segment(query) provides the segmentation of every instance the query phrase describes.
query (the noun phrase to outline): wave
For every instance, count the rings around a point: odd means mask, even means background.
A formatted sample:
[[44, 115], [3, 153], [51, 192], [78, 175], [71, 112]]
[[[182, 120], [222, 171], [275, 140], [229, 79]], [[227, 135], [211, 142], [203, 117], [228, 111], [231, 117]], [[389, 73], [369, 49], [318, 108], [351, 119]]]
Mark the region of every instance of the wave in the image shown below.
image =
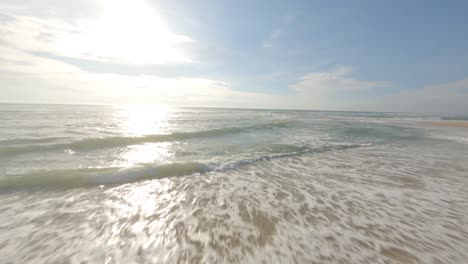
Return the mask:
[[424, 134], [417, 130], [411, 128], [405, 127], [395, 126], [389, 125], [387, 126], [381, 125], [379, 126], [348, 126], [337, 128], [334, 132], [346, 137], [365, 138], [369, 138], [383, 140], [392, 140], [396, 139], [405, 140], [409, 140], [420, 139], [424, 137]]
[[206, 165], [194, 162], [188, 162], [186, 163], [177, 163], [161, 165], [156, 167], [109, 168], [93, 168], [47, 171], [39, 171], [17, 175], [11, 175], [4, 178], [0, 179], [0, 191], [8, 191], [28, 189], [54, 189], [58, 188], [65, 189], [80, 187], [87, 187], [103, 185], [123, 184], [148, 179], [161, 178], [188, 175], [206, 172], [210, 169]]
[[348, 145], [339, 145], [325, 146], [313, 148], [305, 147], [300, 147], [288, 145], [278, 145], [281, 149], [285, 148], [286, 149], [293, 150], [295, 151], [288, 152], [272, 151], [271, 154], [255, 156], [247, 159], [242, 159], [217, 166], [215, 170], [219, 170], [234, 169], [238, 168], [243, 165], [249, 165], [258, 162], [266, 161], [270, 161], [281, 158], [295, 157], [304, 155], [309, 154], [316, 154], [334, 151], [338, 151], [357, 148], [366, 147], [371, 146], [371, 144], [352, 144]]
[[147, 135], [139, 137], [125, 136], [116, 136], [100, 138], [88, 138], [73, 142], [43, 145], [13, 146], [8, 146], [0, 147], [0, 155], [15, 155], [24, 153], [35, 152], [50, 151], [64, 149], [70, 149], [75, 151], [99, 149], [104, 148], [117, 147], [147, 143], [163, 142], [170, 141], [184, 140], [196, 138], [213, 137], [223, 136], [226, 135], [247, 132], [252, 130], [280, 128], [289, 126], [292, 122], [280, 121], [274, 122], [251, 125], [252, 126], [230, 127], [190, 132], [176, 132], [168, 134], [159, 134]]
[[0, 140], [0, 145], [5, 145], [32, 144], [36, 144], [51, 143], [62, 140], [69, 139], [66, 137], [45, 137], [41, 138], [14, 138], [10, 139]]
[[434, 134], [434, 133], [429, 135], [431, 136], [429, 137], [440, 140], [444, 140], [451, 141], [464, 144], [468, 144], [468, 137], [459, 135], [452, 135]]
[[441, 120], [445, 120], [460, 121], [468, 121], [468, 116], [449, 116], [447, 117], [441, 117]]
[[[219, 164], [207, 164], [196, 161], [165, 164], [157, 166], [146, 166], [127, 168], [93, 168], [44, 171], [38, 171], [22, 174], [15, 174], [0, 178], [0, 192], [6, 192], [26, 190], [59, 189], [67, 189], [105, 185], [116, 185], [152, 179], [159, 179], [169, 177], [185, 176], [204, 173], [212, 171], [221, 171], [237, 169], [243, 166], [265, 161], [270, 161], [280, 158], [292, 157], [310, 154], [344, 150], [370, 146], [370, 144], [353, 144], [349, 145], [344, 145], [324, 146], [316, 148], [301, 147], [286, 145], [277, 145], [272, 153], [260, 155]], [[283, 150], [293, 150], [289, 152], [280, 152]]]

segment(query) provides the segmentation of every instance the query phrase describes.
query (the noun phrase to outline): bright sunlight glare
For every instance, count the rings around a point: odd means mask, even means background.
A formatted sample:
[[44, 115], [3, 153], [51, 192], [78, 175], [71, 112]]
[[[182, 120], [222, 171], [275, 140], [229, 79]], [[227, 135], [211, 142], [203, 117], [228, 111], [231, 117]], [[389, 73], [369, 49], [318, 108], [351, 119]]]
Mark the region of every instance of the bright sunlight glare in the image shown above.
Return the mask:
[[120, 126], [123, 131], [120, 132], [130, 137], [141, 138], [146, 137], [146, 143], [140, 145], [137, 139], [133, 145], [127, 147], [119, 154], [119, 158], [111, 165], [117, 167], [131, 167], [140, 164], [157, 163], [161, 163], [172, 156], [169, 150], [172, 146], [171, 142], [153, 142], [147, 137], [156, 136], [152, 139], [157, 141], [157, 136], [171, 133], [173, 129], [169, 121], [173, 110], [169, 107], [162, 105], [142, 105], [125, 105], [115, 106], [114, 120], [121, 120]]
[[169, 28], [155, 9], [143, 0], [103, 0], [102, 5], [102, 11], [99, 17], [95, 20], [89, 23], [80, 32], [68, 34], [58, 41], [58, 49], [68, 56], [77, 57], [84, 57], [88, 58], [137, 64], [187, 63], [191, 61], [187, 53], [184, 49], [184, 45], [193, 41], [188, 37], [172, 33]]
[[173, 109], [164, 105], [149, 105], [142, 104], [138, 105], [128, 105], [116, 106], [115, 118], [118, 120], [122, 120], [123, 133], [130, 136], [141, 136], [153, 134], [165, 134], [170, 133], [172, 129], [170, 124], [168, 121]]

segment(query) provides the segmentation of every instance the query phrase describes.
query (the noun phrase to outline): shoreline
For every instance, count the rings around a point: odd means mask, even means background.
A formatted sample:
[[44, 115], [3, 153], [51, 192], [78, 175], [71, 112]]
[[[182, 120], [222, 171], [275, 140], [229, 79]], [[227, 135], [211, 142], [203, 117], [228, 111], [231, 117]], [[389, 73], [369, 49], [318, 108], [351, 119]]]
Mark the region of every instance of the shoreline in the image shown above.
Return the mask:
[[468, 128], [468, 121], [424, 121], [426, 122], [421, 122], [422, 124], [434, 126], [443, 127], [451, 127], [464, 128]]

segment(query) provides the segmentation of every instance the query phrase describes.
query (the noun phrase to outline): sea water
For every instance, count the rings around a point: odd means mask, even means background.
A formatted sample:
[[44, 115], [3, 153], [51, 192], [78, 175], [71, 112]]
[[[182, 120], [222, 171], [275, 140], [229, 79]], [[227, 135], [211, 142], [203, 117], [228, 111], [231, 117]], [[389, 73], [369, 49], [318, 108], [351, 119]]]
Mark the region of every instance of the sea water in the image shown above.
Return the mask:
[[466, 263], [468, 257], [468, 131], [461, 128], [436, 128], [420, 122], [426, 120], [454, 119], [459, 117], [387, 113], [188, 108], [173, 108], [158, 106], [86, 106], [1, 104], [0, 111], [0, 254], [2, 263], [341, 263]]

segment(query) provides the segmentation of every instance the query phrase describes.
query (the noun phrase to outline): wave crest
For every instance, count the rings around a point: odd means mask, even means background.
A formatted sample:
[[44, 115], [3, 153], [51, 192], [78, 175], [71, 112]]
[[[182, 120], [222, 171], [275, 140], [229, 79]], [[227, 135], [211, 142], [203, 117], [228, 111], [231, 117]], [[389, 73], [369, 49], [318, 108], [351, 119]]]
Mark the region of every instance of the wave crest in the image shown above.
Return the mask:
[[350, 145], [344, 145], [324, 146], [316, 148], [301, 147], [286, 145], [278, 145], [273, 148], [271, 153], [232, 161], [219, 164], [207, 164], [193, 161], [165, 164], [157, 166], [147, 166], [127, 168], [94, 168], [42, 171], [38, 171], [22, 174], [7, 175], [6, 177], [0, 179], [0, 191], [34, 190], [41, 189], [66, 189], [82, 187], [89, 187], [93, 186], [122, 184], [151, 179], [157, 179], [169, 177], [185, 176], [213, 171], [220, 171], [236, 169], [245, 165], [250, 165], [258, 162], [271, 161], [280, 158], [294, 157], [309, 154], [314, 154], [332, 151], [337, 151], [370, 146], [369, 144], [352, 144]]
[[67, 143], [61, 143], [45, 145], [10, 146], [6, 146], [0, 147], [0, 155], [15, 155], [32, 152], [36, 152], [71, 149], [75, 151], [90, 150], [104, 148], [118, 147], [138, 144], [183, 140], [198, 138], [224, 136], [224, 135], [248, 132], [254, 130], [279, 128], [288, 126], [291, 122], [278, 121], [280, 122], [274, 122], [254, 125], [250, 126], [230, 127], [190, 132], [176, 132], [168, 134], [159, 134], [147, 135], [139, 137], [125, 136], [118, 136], [99, 138], [88, 138], [73, 142]]

